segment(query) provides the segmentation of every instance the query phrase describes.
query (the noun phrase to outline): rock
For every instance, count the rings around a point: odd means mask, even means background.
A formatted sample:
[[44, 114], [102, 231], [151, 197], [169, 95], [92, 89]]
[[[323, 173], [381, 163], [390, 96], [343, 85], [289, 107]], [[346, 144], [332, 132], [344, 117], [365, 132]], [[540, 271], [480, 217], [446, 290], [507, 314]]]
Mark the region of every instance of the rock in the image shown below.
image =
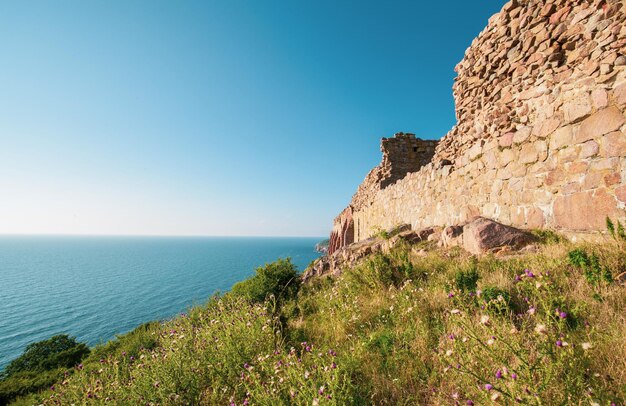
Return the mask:
[[610, 132], [617, 130], [625, 121], [623, 113], [615, 106], [610, 107], [599, 111], [593, 114], [582, 122], [578, 133], [575, 137], [575, 141], [578, 143], [597, 138]]
[[474, 255], [481, 255], [505, 247], [510, 247], [514, 249], [518, 249], [534, 241], [534, 237], [530, 234], [521, 230], [497, 222], [483, 217], [476, 217], [463, 227], [463, 235], [462, 240], [463, 248]]
[[451, 247], [458, 246], [462, 237], [463, 231], [463, 225], [456, 225], [454, 226], [448, 226], [443, 229], [441, 236], [439, 245], [445, 248], [449, 248]]

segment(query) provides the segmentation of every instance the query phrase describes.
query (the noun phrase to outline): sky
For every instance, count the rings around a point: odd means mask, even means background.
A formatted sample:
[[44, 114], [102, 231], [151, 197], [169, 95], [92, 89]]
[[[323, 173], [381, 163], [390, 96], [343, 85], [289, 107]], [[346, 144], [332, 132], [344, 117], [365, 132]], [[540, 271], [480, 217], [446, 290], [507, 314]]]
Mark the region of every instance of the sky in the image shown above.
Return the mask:
[[369, 170], [381, 162], [380, 139], [400, 131], [411, 132], [424, 139], [440, 139], [454, 125], [453, 70], [474, 38], [505, 2], [453, 0], [448, 2], [305, 0], [121, 1], [0, 1], [0, 234], [191, 235], [265, 236], [325, 236], [330, 232], [333, 218], [346, 206]]

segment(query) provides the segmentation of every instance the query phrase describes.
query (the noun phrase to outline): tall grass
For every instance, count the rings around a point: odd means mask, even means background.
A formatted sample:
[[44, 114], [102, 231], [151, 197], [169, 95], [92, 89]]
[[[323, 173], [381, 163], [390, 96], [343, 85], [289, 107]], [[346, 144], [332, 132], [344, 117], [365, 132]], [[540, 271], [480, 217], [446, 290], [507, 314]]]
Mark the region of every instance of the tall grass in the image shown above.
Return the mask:
[[626, 289], [604, 278], [590, 283], [584, 270], [571, 262], [568, 253], [577, 248], [597, 258], [599, 266], [616, 275], [624, 270], [626, 258], [623, 246], [616, 244], [574, 246], [554, 238], [536, 253], [500, 258], [490, 256], [478, 259], [456, 250], [413, 254], [409, 246], [400, 246], [387, 255], [374, 255], [335, 279], [319, 278], [301, 287], [298, 294], [278, 302], [271, 297], [264, 303], [251, 302], [248, 297], [226, 294], [170, 322], [149, 325], [133, 337], [135, 352], [132, 356], [124, 343], [92, 351], [91, 360], [73, 370], [51, 390], [19, 400], [18, 404], [80, 404], [101, 403], [134, 404], [217, 404], [252, 405], [370, 404], [391, 405], [437, 404], [623, 404], [626, 400]]

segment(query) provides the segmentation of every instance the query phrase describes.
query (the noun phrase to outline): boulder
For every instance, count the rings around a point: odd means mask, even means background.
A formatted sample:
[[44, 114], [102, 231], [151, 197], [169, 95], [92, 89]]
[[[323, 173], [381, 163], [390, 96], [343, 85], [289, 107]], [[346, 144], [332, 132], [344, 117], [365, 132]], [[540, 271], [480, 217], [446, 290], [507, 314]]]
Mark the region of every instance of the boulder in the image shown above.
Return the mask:
[[463, 226], [461, 225], [455, 225], [451, 226], [448, 226], [444, 228], [441, 234], [440, 243], [439, 241], [439, 246], [446, 248], [457, 246], [462, 242]]
[[463, 226], [462, 243], [463, 248], [472, 254], [479, 255], [499, 250], [505, 247], [516, 249], [521, 248], [535, 240], [531, 234], [513, 227], [505, 225], [489, 219], [481, 217], [476, 217]]

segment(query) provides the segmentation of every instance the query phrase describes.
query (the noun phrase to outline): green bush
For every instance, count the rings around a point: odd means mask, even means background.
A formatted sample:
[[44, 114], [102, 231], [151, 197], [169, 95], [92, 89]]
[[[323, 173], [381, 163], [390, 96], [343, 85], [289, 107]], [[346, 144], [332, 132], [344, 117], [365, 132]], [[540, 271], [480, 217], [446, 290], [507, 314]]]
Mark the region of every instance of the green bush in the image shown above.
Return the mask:
[[301, 281], [296, 268], [290, 258], [278, 260], [262, 267], [257, 268], [256, 273], [253, 277], [235, 284], [231, 291], [232, 295], [244, 297], [255, 302], [263, 302], [272, 296], [280, 303], [295, 297], [299, 290]]
[[584, 249], [579, 248], [573, 250], [568, 253], [568, 257], [570, 264], [578, 268], [582, 269], [584, 277], [591, 286], [596, 286], [601, 282], [611, 283], [613, 279], [609, 269], [601, 265], [598, 257], [593, 253], [589, 255]]
[[89, 348], [83, 343], [77, 342], [76, 339], [64, 334], [54, 336], [49, 339], [30, 344], [26, 348], [23, 354], [9, 363], [3, 374], [5, 378], [21, 372], [33, 372], [46, 371], [58, 368], [70, 368], [78, 364], [85, 356], [89, 354]]
[[509, 293], [497, 287], [485, 287], [482, 292], [480, 297], [486, 307], [486, 308], [497, 313], [504, 313], [511, 310], [511, 298]]
[[476, 268], [473, 265], [470, 269], [466, 270], [460, 270], [455, 273], [454, 277], [454, 281], [456, 289], [463, 291], [475, 291], [477, 286], [477, 282], [479, 278], [479, 274]]
[[65, 368], [71, 368], [80, 363], [90, 352], [89, 348], [83, 343], [77, 342], [75, 338], [63, 334], [54, 336], [49, 339], [34, 343], [27, 346], [23, 354], [9, 363], [0, 377], [0, 404], [6, 404], [16, 397], [37, 391], [50, 386], [62, 376]]

